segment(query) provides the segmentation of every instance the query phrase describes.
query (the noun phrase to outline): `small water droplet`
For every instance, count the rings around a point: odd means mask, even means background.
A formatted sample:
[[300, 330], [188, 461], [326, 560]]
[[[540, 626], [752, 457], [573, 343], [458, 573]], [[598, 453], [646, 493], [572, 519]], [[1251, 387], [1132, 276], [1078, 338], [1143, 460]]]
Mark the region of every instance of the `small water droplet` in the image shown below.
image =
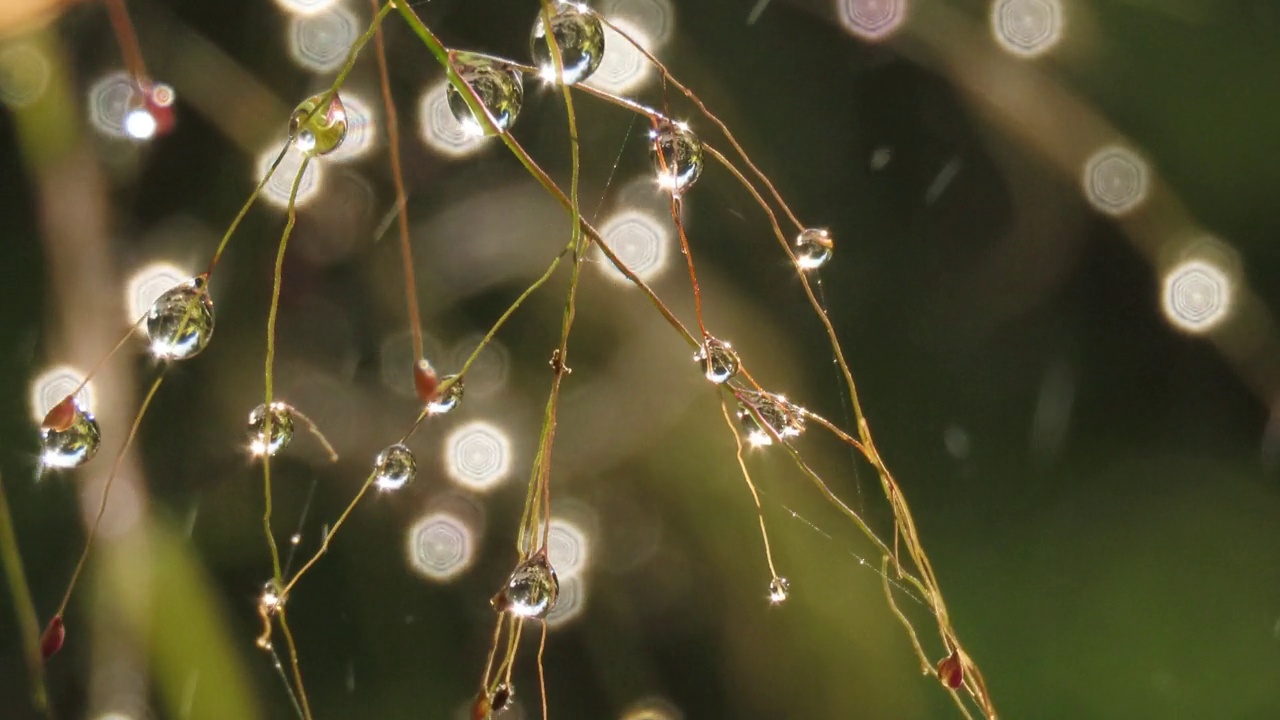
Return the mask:
[[703, 345], [694, 356], [694, 360], [701, 364], [706, 378], [713, 383], [722, 384], [734, 377], [738, 373], [740, 366], [739, 358], [729, 343], [710, 336], [705, 336]]
[[493, 694], [491, 705], [491, 709], [493, 713], [500, 713], [510, 707], [514, 696], [514, 687], [508, 683], [504, 683], [499, 685]]
[[250, 450], [255, 456], [269, 455], [274, 456], [291, 442], [294, 434], [294, 425], [293, 410], [288, 404], [277, 401], [270, 404], [270, 416], [271, 420], [270, 437], [268, 442], [266, 423], [268, 415], [267, 406], [260, 404], [249, 414], [248, 423], [250, 438]]
[[297, 148], [310, 156], [325, 155], [338, 148], [346, 137], [348, 126], [346, 111], [336, 91], [326, 103], [324, 93], [311, 96], [298, 105], [291, 115], [289, 125], [289, 131]]
[[803, 409], [789, 402], [784, 396], [766, 392], [744, 391], [742, 395], [743, 401], [739, 405], [738, 417], [748, 435], [748, 441], [754, 446], [764, 446], [772, 443], [772, 436], [760, 423], [748, 407], [753, 407], [762, 419], [778, 436], [785, 438], [798, 436], [805, 430], [804, 423]]
[[280, 587], [274, 579], [265, 582], [263, 586], [263, 590], [259, 598], [259, 607], [261, 612], [266, 615], [273, 615], [281, 608], [285, 605], [287, 597], [282, 594]]
[[827, 229], [810, 228], [800, 232], [795, 241], [795, 254], [799, 267], [804, 270], [809, 270], [821, 268], [831, 259], [833, 252], [833, 241]]
[[[472, 53], [457, 53], [455, 62], [460, 76], [475, 92], [481, 104], [488, 112], [499, 131], [508, 130], [514, 122], [523, 104], [523, 77], [520, 71], [510, 65], [495, 58]], [[489, 134], [486, 125], [474, 116], [464, 96], [451, 84], [447, 90], [449, 108], [454, 117], [469, 135], [478, 136]]]
[[65, 469], [78, 467], [92, 459], [100, 447], [101, 435], [99, 426], [93, 415], [81, 408], [74, 398], [70, 395], [48, 412], [42, 425], [40, 462], [43, 467]]
[[392, 491], [400, 489], [415, 480], [417, 469], [416, 458], [407, 446], [397, 443], [386, 448], [376, 456], [374, 464], [375, 479], [374, 484], [380, 491]]
[[300, 533], [296, 533], [290, 537], [290, 543], [293, 545], [299, 545], [302, 539], [302, 535]]
[[494, 607], [500, 612], [509, 611], [518, 616], [529, 618], [545, 619], [555, 605], [559, 590], [558, 579], [544, 552], [539, 552], [517, 566], [510, 576], [505, 586], [493, 600]]
[[159, 360], [185, 360], [196, 356], [207, 346], [214, 330], [214, 306], [206, 288], [205, 276], [201, 275], [172, 288], [161, 295], [152, 305], [146, 317], [146, 327], [150, 342], [150, 353]]
[[770, 603], [779, 604], [787, 600], [790, 588], [789, 581], [783, 577], [775, 577], [770, 581], [769, 592]]
[[703, 165], [703, 148], [701, 142], [685, 123], [663, 120], [650, 133], [652, 162], [658, 179], [659, 186], [667, 190], [678, 193], [692, 185], [699, 178]]
[[427, 411], [432, 414], [445, 414], [456, 408], [462, 400], [464, 392], [464, 383], [462, 377], [455, 375], [447, 375], [441, 380], [441, 384], [452, 383], [442, 392], [437, 392], [435, 398], [427, 404]]
[[[585, 5], [561, 0], [557, 2], [550, 23], [557, 46], [560, 52], [564, 81], [570, 84], [581, 82], [597, 70], [603, 57], [605, 43], [603, 26], [598, 16]], [[533, 26], [531, 41], [531, 54], [542, 78], [554, 82], [557, 76], [555, 59], [546, 35], [543, 17], [540, 12]]]

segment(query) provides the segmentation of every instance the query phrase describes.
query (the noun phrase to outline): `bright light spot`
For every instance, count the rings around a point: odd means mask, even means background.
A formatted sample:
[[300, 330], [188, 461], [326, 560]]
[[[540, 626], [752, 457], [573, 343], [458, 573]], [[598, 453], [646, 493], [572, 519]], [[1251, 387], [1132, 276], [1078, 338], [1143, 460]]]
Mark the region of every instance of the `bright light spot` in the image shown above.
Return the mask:
[[[597, 11], [652, 52], [667, 43], [674, 37], [675, 25], [675, 12], [670, 0], [603, 0], [597, 7]], [[608, 50], [610, 40], [606, 36], [606, 54]], [[626, 43], [625, 39], [619, 38], [619, 42]]]
[[[62, 365], [48, 368], [31, 382], [29, 398], [31, 417], [39, 424], [51, 409], [76, 390], [85, 379], [84, 373], [70, 366]], [[80, 391], [76, 397], [81, 408], [90, 413], [94, 412], [96, 396], [93, 384], [88, 382]]]
[[577, 575], [566, 577], [560, 574], [560, 569], [556, 567], [559, 584], [559, 589], [555, 604], [546, 619], [547, 626], [552, 629], [559, 628], [580, 616], [585, 609], [587, 599], [585, 582], [582, 577]]
[[[146, 266], [134, 273], [129, 279], [126, 285], [125, 304], [127, 317], [130, 322], [135, 322], [148, 312], [157, 299], [165, 292], [191, 279], [191, 274], [169, 263], [157, 262]], [[145, 334], [145, 326], [139, 324], [136, 329]]]
[[900, 29], [907, 17], [907, 0], [837, 0], [840, 21], [850, 33], [860, 38], [871, 41], [880, 41], [886, 39]]
[[[671, 234], [665, 221], [641, 211], [624, 210], [609, 218], [600, 228], [601, 239], [620, 261], [641, 279], [647, 282], [661, 273], [666, 267], [671, 239]], [[630, 283], [627, 277], [597, 248], [595, 252], [602, 271], [608, 277], [622, 283]]]
[[550, 523], [549, 532], [547, 536], [548, 558], [561, 580], [577, 576], [585, 569], [588, 559], [588, 542], [586, 534], [581, 528], [569, 521], [561, 518], [553, 518]]
[[1232, 280], [1220, 267], [1199, 259], [1183, 262], [1168, 271], [1163, 280], [1162, 305], [1165, 316], [1175, 328], [1194, 334], [1208, 332], [1221, 323], [1230, 313], [1234, 291]]
[[1083, 174], [1083, 187], [1087, 199], [1096, 209], [1114, 216], [1122, 216], [1133, 210], [1145, 200], [1148, 192], [1149, 176], [1148, 166], [1145, 160], [1130, 149], [1118, 146], [1107, 146], [1096, 152], [1086, 161]]
[[648, 698], [637, 702], [626, 709], [621, 720], [682, 720], [684, 714], [667, 700], [659, 698]]
[[27, 107], [39, 100], [45, 93], [51, 74], [50, 63], [42, 48], [32, 42], [16, 41], [0, 50], [0, 100], [14, 109]]
[[126, 116], [130, 109], [139, 107], [143, 101], [132, 78], [125, 71], [116, 71], [99, 78], [88, 90], [88, 105], [90, 122], [94, 128], [106, 135], [119, 138], [129, 137], [125, 126]]
[[377, 138], [377, 118], [372, 108], [365, 99], [358, 95], [344, 91], [340, 97], [347, 117], [347, 133], [341, 144], [324, 157], [327, 162], [341, 163], [350, 162], [366, 155], [373, 147]]
[[1059, 0], [995, 0], [992, 6], [991, 17], [992, 31], [999, 45], [1010, 53], [1027, 58], [1038, 56], [1053, 48], [1061, 39], [1063, 27], [1063, 18]]
[[447, 93], [448, 81], [443, 81], [428, 89], [422, 96], [419, 102], [419, 121], [420, 135], [429, 148], [448, 158], [459, 158], [472, 154], [483, 146], [483, 138], [472, 133], [454, 117], [448, 105]]
[[[612, 28], [605, 26], [604, 31], [605, 50], [599, 67], [590, 77], [583, 81], [585, 85], [616, 94], [622, 94], [635, 90], [653, 75], [653, 67], [645, 56], [634, 45]], [[618, 19], [611, 21], [643, 48], [652, 49], [652, 39], [628, 20]]]
[[[269, 203], [281, 207], [287, 207], [292, 187], [305, 156], [291, 143], [278, 167], [264, 186], [262, 192], [262, 198]], [[308, 162], [299, 183], [295, 202], [296, 206], [302, 206], [315, 197], [319, 190], [321, 177], [318, 162]], [[279, 153], [278, 146], [267, 150], [259, 156], [256, 165], [255, 183], [267, 174]]]
[[295, 63], [304, 68], [319, 73], [336, 71], [344, 62], [351, 46], [356, 40], [360, 30], [356, 16], [344, 7], [336, 6], [312, 14], [295, 16], [290, 20], [289, 33], [289, 52]]
[[428, 579], [439, 581], [451, 580], [469, 569], [474, 560], [477, 542], [476, 532], [467, 522], [448, 512], [434, 512], [422, 518], [410, 528], [407, 545], [408, 557], [411, 567]]
[[297, 15], [312, 15], [323, 12], [333, 6], [337, 0], [276, 0], [277, 4], [285, 11]]
[[445, 440], [445, 468], [450, 477], [464, 487], [477, 491], [489, 491], [506, 478], [510, 469], [512, 448], [510, 441], [502, 430], [486, 422], [475, 421], [456, 428]]
[[129, 110], [125, 116], [123, 124], [125, 133], [130, 137], [137, 140], [148, 140], [154, 136], [158, 127], [158, 123], [150, 111], [143, 107]]

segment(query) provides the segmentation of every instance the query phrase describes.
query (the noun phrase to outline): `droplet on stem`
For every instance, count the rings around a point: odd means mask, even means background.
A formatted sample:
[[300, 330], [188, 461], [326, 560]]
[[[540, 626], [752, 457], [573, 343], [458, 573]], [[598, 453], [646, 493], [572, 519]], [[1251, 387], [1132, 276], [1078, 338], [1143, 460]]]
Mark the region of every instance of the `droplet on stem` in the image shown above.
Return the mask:
[[742, 401], [739, 405], [738, 418], [748, 435], [748, 441], [754, 446], [765, 446], [772, 443], [772, 435], [750, 411], [753, 407], [761, 418], [775, 434], [783, 438], [796, 437], [805, 430], [803, 409], [789, 402], [784, 396], [766, 392], [744, 391], [741, 395]]
[[789, 581], [783, 577], [775, 577], [770, 581], [769, 592], [770, 603], [779, 604], [787, 600], [790, 588]]
[[493, 713], [499, 713], [509, 708], [514, 696], [514, 688], [509, 683], [503, 683], [498, 686], [494, 692], [491, 703], [491, 709]]
[[736, 376], [740, 368], [740, 362], [738, 356], [729, 343], [710, 336], [706, 336], [702, 346], [694, 356], [694, 360], [701, 364], [705, 377], [710, 381], [717, 384], [722, 384]]
[[101, 435], [99, 426], [93, 415], [81, 408], [73, 396], [68, 395], [46, 414], [41, 426], [41, 448], [40, 461], [42, 466], [47, 468], [70, 469], [84, 464], [95, 456], [101, 444]]
[[703, 168], [703, 150], [701, 142], [686, 124], [669, 120], [662, 120], [650, 133], [652, 159], [659, 186], [675, 193], [685, 190], [697, 180]]
[[416, 478], [417, 465], [415, 456], [407, 446], [398, 443], [390, 446], [379, 453], [375, 459], [375, 477], [374, 484], [380, 491], [392, 491], [400, 489], [409, 484]]
[[55, 615], [49, 622], [42, 634], [40, 640], [40, 646], [42, 658], [47, 660], [61, 649], [65, 640], [65, 626], [61, 615]]
[[273, 579], [265, 582], [259, 600], [259, 607], [261, 612], [268, 616], [273, 615], [282, 607], [285, 605], [286, 597], [282, 593], [279, 584]]
[[326, 105], [326, 93], [317, 94], [308, 98], [298, 105], [291, 115], [289, 125], [289, 131], [295, 145], [300, 150], [310, 156], [325, 155], [338, 148], [346, 137], [348, 125], [346, 112], [339, 95], [335, 92], [330, 95]]
[[496, 610], [503, 612], [509, 611], [518, 616], [528, 618], [545, 619], [555, 605], [559, 590], [559, 582], [556, 574], [549, 562], [544, 551], [539, 551], [516, 567], [510, 576], [504, 588], [493, 598], [492, 603]]
[[809, 228], [801, 232], [797, 237], [794, 244], [797, 263], [801, 269], [806, 270], [818, 269], [826, 264], [831, 258], [833, 254], [833, 241], [827, 229]]
[[[473, 53], [456, 53], [455, 65], [462, 80], [473, 89], [481, 104], [491, 117], [498, 131], [508, 130], [514, 123], [523, 103], [523, 77], [520, 71], [509, 64], [498, 59]], [[469, 135], [478, 136], [490, 134], [487, 125], [473, 114], [464, 96], [451, 83], [447, 90], [447, 97], [450, 110], [454, 117]]]
[[273, 456], [289, 445], [294, 435], [294, 420], [292, 407], [285, 403], [277, 401], [271, 403], [269, 412], [271, 420], [270, 436], [268, 441], [267, 428], [268, 406], [261, 404], [254, 408], [249, 415], [248, 422], [250, 437], [250, 450], [256, 456], [268, 455]]
[[159, 360], [187, 360], [197, 355], [207, 346], [214, 330], [214, 306], [206, 287], [206, 275], [200, 275], [163, 293], [152, 305], [146, 317], [146, 327], [150, 342], [150, 353]]
[[445, 375], [440, 384], [449, 383], [447, 387], [441, 392], [438, 387], [434, 398], [426, 404], [429, 413], [438, 415], [448, 413], [459, 405], [463, 397], [464, 391], [464, 383], [462, 377], [455, 375]]
[[[603, 57], [605, 43], [603, 26], [598, 16], [585, 5], [561, 0], [556, 3], [550, 21], [553, 36], [560, 53], [564, 82], [571, 84], [583, 81], [598, 69]], [[555, 59], [546, 36], [546, 25], [540, 12], [534, 24], [531, 39], [531, 55], [542, 79], [554, 82], [558, 75]]]

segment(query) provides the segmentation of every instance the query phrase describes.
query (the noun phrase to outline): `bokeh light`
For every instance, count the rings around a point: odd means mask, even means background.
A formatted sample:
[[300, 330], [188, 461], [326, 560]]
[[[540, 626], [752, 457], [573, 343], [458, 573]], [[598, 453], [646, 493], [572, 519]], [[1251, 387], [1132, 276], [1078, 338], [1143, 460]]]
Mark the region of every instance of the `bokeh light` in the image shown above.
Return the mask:
[[276, 0], [277, 4], [286, 12], [296, 15], [312, 15], [323, 12], [336, 4], [337, 0]]
[[[612, 216], [600, 226], [599, 231], [604, 244], [633, 272], [641, 279], [647, 282], [661, 274], [666, 267], [672, 238], [668, 224], [669, 220], [638, 210], [623, 210]], [[607, 277], [622, 283], [631, 283], [598, 248], [593, 251], [602, 271]]]
[[[128, 322], [135, 322], [148, 312], [157, 299], [165, 292], [191, 279], [191, 274], [169, 263], [157, 262], [148, 265], [135, 272], [126, 283], [125, 304]], [[145, 334], [145, 327], [140, 323], [135, 329]]]
[[141, 106], [141, 99], [135, 83], [129, 74], [123, 71], [115, 71], [101, 77], [90, 86], [87, 95], [87, 103], [91, 125], [98, 131], [110, 137], [123, 138], [129, 137], [125, 127], [126, 116], [130, 110]]
[[51, 67], [45, 51], [37, 43], [26, 41], [16, 41], [0, 49], [0, 101], [15, 109], [27, 107], [39, 100], [45, 93], [51, 74]]
[[844, 27], [855, 36], [869, 41], [880, 41], [888, 38], [901, 28], [907, 17], [907, 0], [836, 0], [839, 18]]
[[994, 0], [991, 15], [992, 32], [998, 44], [1012, 54], [1028, 58], [1038, 56], [1052, 49], [1061, 40], [1063, 29], [1063, 15], [1059, 0]]
[[586, 585], [584, 580], [580, 575], [566, 576], [561, 575], [557, 566], [557, 574], [559, 581], [559, 589], [555, 605], [547, 616], [546, 621], [549, 628], [554, 629], [561, 627], [579, 617], [584, 612], [587, 600]]
[[418, 104], [419, 124], [420, 135], [428, 148], [447, 158], [461, 158], [472, 154], [484, 146], [484, 137], [472, 134], [454, 117], [449, 107], [447, 97], [448, 81], [440, 81], [429, 88], [421, 97]]
[[621, 720], [683, 720], [683, 713], [666, 699], [651, 697], [635, 702], [622, 713]]
[[346, 163], [360, 158], [368, 154], [377, 141], [377, 117], [372, 105], [361, 95], [343, 90], [341, 99], [347, 118], [347, 133], [341, 144], [324, 157], [325, 161], [333, 163]]
[[431, 580], [443, 582], [454, 579], [469, 569], [475, 558], [478, 542], [478, 533], [472, 525], [457, 515], [444, 511], [435, 511], [423, 517], [412, 525], [407, 536], [407, 552], [410, 566], [421, 575]]
[[586, 568], [589, 557], [589, 544], [587, 533], [576, 524], [566, 519], [553, 517], [550, 522], [547, 538], [548, 558], [561, 580], [577, 576]]
[[[261, 195], [262, 199], [272, 205], [283, 208], [287, 206], [293, 184], [305, 157], [302, 152], [290, 144], [276, 170], [263, 187]], [[303, 206], [317, 195], [320, 188], [321, 178], [319, 162], [308, 162], [299, 182], [295, 202], [296, 206]], [[263, 152], [257, 159], [254, 183], [259, 182], [269, 171], [279, 152], [280, 145], [276, 145]]]
[[1094, 153], [1085, 163], [1082, 180], [1086, 199], [1098, 210], [1114, 216], [1123, 216], [1142, 204], [1147, 197], [1150, 173], [1146, 161], [1132, 150], [1119, 146], [1107, 146]]
[[295, 15], [289, 22], [289, 52], [295, 63], [303, 68], [317, 73], [334, 71], [341, 67], [351, 47], [360, 33], [359, 21], [352, 12], [340, 6], [334, 6], [312, 13]]
[[[467, 371], [466, 378], [466, 392], [469, 397], [487, 397], [499, 391], [506, 385], [510, 364], [510, 353], [500, 341], [494, 338], [485, 346]], [[461, 368], [471, 354], [484, 338], [484, 333], [477, 332], [464, 337], [458, 341], [448, 354], [450, 368]]]
[[[583, 82], [587, 85], [615, 94], [623, 94], [635, 90], [655, 74], [655, 69], [641, 51], [611, 27], [604, 27], [605, 49], [599, 68]], [[616, 19], [613, 23], [634, 41], [652, 52], [654, 48], [652, 39], [641, 29], [624, 19]]]
[[510, 440], [503, 430], [487, 422], [475, 421], [457, 427], [444, 440], [444, 456], [445, 469], [450, 478], [467, 489], [483, 492], [493, 489], [506, 478], [510, 470], [512, 449]]
[[1175, 328], [1193, 334], [1205, 333], [1213, 329], [1229, 316], [1235, 290], [1231, 277], [1220, 267], [1201, 259], [1192, 259], [1176, 265], [1165, 274], [1162, 285], [1162, 308], [1167, 319]]
[[[612, 23], [617, 25], [652, 52], [669, 42], [675, 35], [675, 10], [670, 0], [602, 0], [597, 6], [597, 11]], [[606, 36], [606, 54], [608, 50], [609, 40]], [[624, 39], [619, 38], [619, 42], [626, 43]]]
[[[37, 423], [42, 422], [47, 412], [77, 389], [84, 380], [85, 374], [76, 368], [65, 365], [58, 365], [45, 370], [32, 380], [30, 387], [29, 403], [32, 419]], [[81, 389], [76, 398], [81, 408], [91, 413], [95, 411], [96, 392], [91, 381]]]

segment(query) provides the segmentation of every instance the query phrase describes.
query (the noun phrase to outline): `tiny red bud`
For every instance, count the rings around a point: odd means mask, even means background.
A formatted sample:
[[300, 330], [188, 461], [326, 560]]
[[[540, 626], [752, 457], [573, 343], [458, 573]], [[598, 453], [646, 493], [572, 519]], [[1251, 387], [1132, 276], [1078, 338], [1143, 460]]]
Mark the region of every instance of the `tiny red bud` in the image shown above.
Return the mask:
[[414, 368], [414, 379], [415, 387], [418, 397], [424, 404], [432, 402], [436, 397], [440, 383], [440, 379], [435, 371], [425, 359], [420, 359]]
[[72, 395], [68, 395], [48, 411], [40, 425], [43, 430], [58, 432], [66, 431], [74, 423], [78, 408]]
[[491, 707], [489, 699], [486, 693], [482, 690], [477, 696], [471, 707], [471, 720], [488, 720], [491, 716]]
[[62, 648], [65, 638], [65, 628], [63, 620], [60, 615], [55, 615], [48, 624], [41, 637], [40, 645], [41, 649], [42, 657], [47, 660]]
[[957, 650], [953, 652], [938, 663], [937, 670], [938, 676], [941, 682], [947, 687], [953, 690], [958, 689], [964, 684], [964, 676], [963, 667]]

